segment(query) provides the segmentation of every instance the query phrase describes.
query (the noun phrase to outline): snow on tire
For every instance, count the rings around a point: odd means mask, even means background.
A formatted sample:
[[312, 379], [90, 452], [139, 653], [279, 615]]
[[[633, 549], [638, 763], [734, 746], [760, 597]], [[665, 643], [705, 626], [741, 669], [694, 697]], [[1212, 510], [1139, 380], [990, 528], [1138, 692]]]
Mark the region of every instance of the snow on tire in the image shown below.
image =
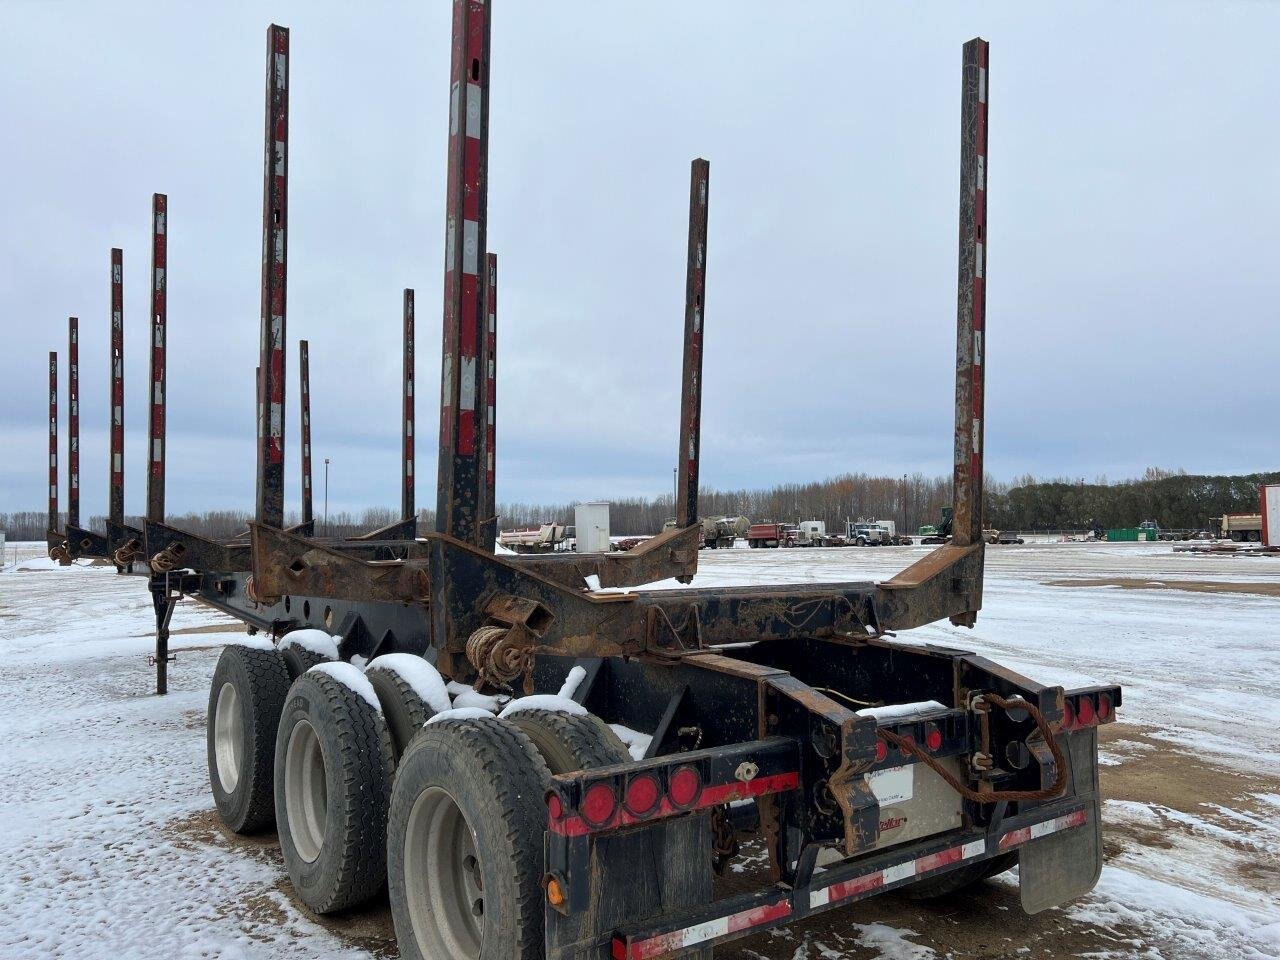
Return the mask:
[[379, 892], [385, 880], [385, 837], [387, 808], [394, 765], [393, 750], [387, 724], [371, 693], [345, 681], [339, 668], [355, 672], [355, 680], [363, 679], [356, 668], [338, 663], [309, 670], [294, 682], [285, 701], [275, 746], [275, 804], [282, 856], [297, 896], [314, 912], [324, 914], [362, 903]]
[[525, 733], [533, 743], [553, 775], [630, 762], [632, 758], [623, 742], [604, 722], [594, 715], [577, 715], [541, 710], [526, 710], [512, 714], [508, 719]]
[[487, 717], [443, 720], [425, 727], [410, 744], [395, 775], [387, 832], [388, 891], [399, 951], [406, 960], [437, 960], [448, 957], [502, 957], [517, 960], [539, 960], [543, 955], [542, 843], [546, 820], [545, 792], [550, 786], [550, 772], [530, 739], [513, 722]]
[[289, 677], [282, 657], [275, 649], [235, 644], [224, 647], [214, 672], [208, 705], [206, 734], [209, 775], [216, 808], [221, 821], [236, 834], [247, 834], [270, 828], [274, 821], [273, 788], [273, 762], [278, 724], [289, 687]]
[[[399, 759], [417, 733], [430, 718], [441, 712], [440, 708], [449, 709], [449, 697], [443, 680], [433, 666], [422, 658], [407, 654], [390, 654], [373, 659], [364, 674], [373, 686], [382, 707], [392, 739], [395, 757]], [[435, 705], [428, 701], [428, 697], [436, 700]]]
[[291, 682], [295, 680], [313, 666], [321, 663], [339, 660], [338, 647], [334, 638], [322, 631], [315, 629], [303, 629], [292, 631], [281, 638], [280, 649], [284, 658]]

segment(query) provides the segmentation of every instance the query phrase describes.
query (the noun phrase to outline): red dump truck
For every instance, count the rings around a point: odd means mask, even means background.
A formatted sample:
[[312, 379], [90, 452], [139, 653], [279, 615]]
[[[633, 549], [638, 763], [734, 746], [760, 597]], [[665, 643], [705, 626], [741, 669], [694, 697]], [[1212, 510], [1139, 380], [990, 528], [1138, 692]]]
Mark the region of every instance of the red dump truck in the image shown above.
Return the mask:
[[751, 524], [747, 531], [746, 538], [750, 547], [759, 548], [793, 547], [797, 545], [799, 534], [798, 528], [791, 524], [770, 522]]

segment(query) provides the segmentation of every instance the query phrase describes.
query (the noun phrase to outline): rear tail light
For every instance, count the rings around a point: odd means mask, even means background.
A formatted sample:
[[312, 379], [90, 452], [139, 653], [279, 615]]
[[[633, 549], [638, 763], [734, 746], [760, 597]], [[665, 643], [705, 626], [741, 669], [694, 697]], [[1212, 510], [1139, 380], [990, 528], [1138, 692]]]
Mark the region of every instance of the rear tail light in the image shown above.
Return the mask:
[[935, 752], [939, 750], [943, 743], [943, 737], [941, 731], [936, 727], [930, 726], [926, 733], [925, 742], [927, 747], [930, 752]]
[[559, 821], [563, 816], [564, 811], [562, 802], [557, 793], [551, 793], [548, 797], [547, 801], [549, 814], [552, 820]]
[[881, 739], [877, 739], [875, 751], [875, 760], [877, 763], [882, 762], [887, 758], [888, 752], [887, 742]]
[[612, 786], [606, 782], [598, 782], [588, 787], [583, 797], [580, 810], [583, 819], [592, 826], [601, 826], [607, 823], [613, 816], [617, 803], [616, 797]]
[[633, 778], [626, 786], [624, 797], [624, 805], [631, 814], [642, 817], [648, 815], [657, 807], [660, 797], [660, 790], [656, 778], [649, 774], [642, 774]]
[[911, 747], [915, 745], [914, 737], [906, 734], [903, 738], [903, 742], [899, 749], [903, 756], [911, 756]]
[[1078, 723], [1080, 727], [1093, 725], [1096, 721], [1093, 700], [1087, 696], [1082, 696], [1079, 700], [1077, 711]]
[[1113, 716], [1113, 705], [1110, 695], [1104, 693], [1099, 695], [1097, 711], [1097, 715], [1099, 722], [1109, 722]]
[[1076, 714], [1074, 706], [1070, 699], [1064, 699], [1063, 717], [1059, 730], [1066, 731], [1071, 729], [1075, 726], [1076, 720]]
[[697, 800], [702, 788], [700, 776], [695, 768], [691, 766], [684, 766], [675, 771], [670, 777], [668, 787], [668, 797], [673, 805], [680, 808], [692, 806]]

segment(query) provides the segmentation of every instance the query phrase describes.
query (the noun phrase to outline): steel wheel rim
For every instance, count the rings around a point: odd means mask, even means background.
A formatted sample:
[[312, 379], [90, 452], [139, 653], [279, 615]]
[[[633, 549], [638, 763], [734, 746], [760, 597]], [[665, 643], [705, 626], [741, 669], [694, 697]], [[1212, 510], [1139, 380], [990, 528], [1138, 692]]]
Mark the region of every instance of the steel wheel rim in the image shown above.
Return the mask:
[[327, 808], [327, 789], [324, 757], [318, 736], [309, 721], [300, 718], [292, 729], [286, 749], [285, 766], [285, 804], [290, 836], [297, 854], [308, 864], [317, 859], [323, 847]]
[[409, 815], [404, 844], [404, 861], [407, 906], [416, 943], [422, 956], [479, 959], [481, 949], [485, 897], [480, 863], [477, 856], [474, 833], [454, 799], [441, 787], [429, 787], [418, 796]]
[[226, 682], [220, 689], [216, 703], [214, 718], [215, 772], [222, 790], [229, 794], [234, 792], [239, 782], [243, 751], [244, 726], [238, 693], [232, 682]]

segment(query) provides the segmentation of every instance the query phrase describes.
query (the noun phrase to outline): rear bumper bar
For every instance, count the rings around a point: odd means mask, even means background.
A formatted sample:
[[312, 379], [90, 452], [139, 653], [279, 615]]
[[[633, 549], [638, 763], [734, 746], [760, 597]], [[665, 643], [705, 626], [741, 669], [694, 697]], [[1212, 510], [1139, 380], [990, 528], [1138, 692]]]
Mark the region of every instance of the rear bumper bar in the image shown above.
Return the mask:
[[1086, 803], [1070, 802], [1040, 808], [1002, 821], [994, 832], [969, 831], [842, 864], [814, 874], [807, 885], [795, 888], [775, 887], [721, 901], [674, 918], [657, 927], [621, 931], [614, 935], [611, 952], [614, 960], [657, 960], [694, 948], [711, 947], [751, 934], [799, 920], [810, 914], [845, 905], [1018, 848], [1032, 840], [1084, 826], [1091, 814]]

